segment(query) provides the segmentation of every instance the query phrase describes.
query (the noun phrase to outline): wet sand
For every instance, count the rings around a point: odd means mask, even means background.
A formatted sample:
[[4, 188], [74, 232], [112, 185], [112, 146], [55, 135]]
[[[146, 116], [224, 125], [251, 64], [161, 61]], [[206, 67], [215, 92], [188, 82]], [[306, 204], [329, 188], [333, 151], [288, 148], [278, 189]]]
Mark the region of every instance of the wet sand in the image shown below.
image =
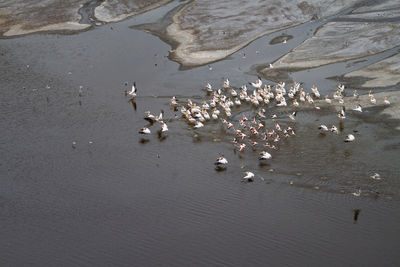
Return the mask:
[[[175, 94], [182, 103], [189, 98], [199, 103], [207, 97], [202, 87], [209, 81], [216, 89], [228, 77], [235, 88], [257, 79], [254, 65], [274, 61], [307, 39], [302, 33], [319, 26], [318, 21], [285, 30], [292, 38], [285, 44], [268, 45], [279, 33], [262, 37], [223, 60], [204, 66], [184, 70], [168, 57], [170, 46], [152, 35], [131, 27], [157, 21], [182, 3], [174, 2], [118, 23], [100, 26], [75, 35], [39, 34], [1, 40], [0, 66], [2, 95], [0, 114], [2, 162], [0, 166], [0, 212], [2, 224], [1, 252], [0, 260], [4, 266], [133, 266], [222, 266], [231, 265], [272, 266], [371, 265], [398, 266], [400, 219], [400, 188], [398, 159], [400, 151], [399, 119], [384, 112], [398, 110], [398, 86], [373, 90], [379, 105], [366, 107], [362, 115], [348, 110], [341, 134], [320, 136], [317, 128], [319, 124], [339, 124], [334, 107], [323, 107], [319, 112], [312, 106], [299, 110], [295, 124], [297, 136], [285, 142], [267, 165], [260, 165], [257, 159], [258, 151], [234, 152], [229, 134], [217, 123], [195, 131], [170, 108], [169, 99]], [[308, 90], [315, 82], [323, 95], [332, 93], [337, 84], [341, 82], [340, 73], [360, 69], [382, 59], [374, 55], [362, 62], [350, 61], [290, 74]], [[159, 138], [156, 132], [159, 125], [153, 125], [153, 134], [143, 139], [137, 132], [148, 123], [143, 118], [146, 110], [156, 114], [163, 110], [170, 130], [166, 139]], [[223, 153], [230, 163], [226, 171], [216, 172], [214, 165], [215, 158]], [[135, 80], [139, 94], [134, 107], [124, 93]], [[270, 106], [268, 113], [277, 113], [284, 124], [292, 107], [281, 109]], [[240, 183], [244, 170], [252, 170], [258, 179], [253, 183]], [[233, 110], [234, 119], [254, 111], [249, 105]], [[356, 134], [356, 142], [347, 145], [343, 140], [347, 131]], [[386, 107], [379, 104], [383, 95], [388, 95], [392, 104]], [[381, 182], [370, 178], [375, 171], [382, 175]], [[359, 198], [351, 195], [358, 187], [363, 191]], [[365, 91], [359, 90], [361, 102], [365, 97]], [[345, 92], [350, 95], [353, 88], [349, 87]]]
[[[212, 1], [192, 1], [177, 13], [173, 18], [172, 24], [167, 27], [166, 36], [179, 44], [173, 49], [172, 58], [177, 61], [185, 67], [203, 65], [227, 57], [252, 41], [266, 34], [281, 30], [298, 24], [306, 22], [314, 18], [320, 18], [332, 15], [355, 4], [353, 1], [343, 1], [339, 4], [332, 1], [305, 1], [297, 5], [289, 1], [276, 1], [263, 5], [258, 5], [251, 1], [219, 1], [217, 4]], [[201, 23], [193, 24], [193, 21], [197, 21]]]

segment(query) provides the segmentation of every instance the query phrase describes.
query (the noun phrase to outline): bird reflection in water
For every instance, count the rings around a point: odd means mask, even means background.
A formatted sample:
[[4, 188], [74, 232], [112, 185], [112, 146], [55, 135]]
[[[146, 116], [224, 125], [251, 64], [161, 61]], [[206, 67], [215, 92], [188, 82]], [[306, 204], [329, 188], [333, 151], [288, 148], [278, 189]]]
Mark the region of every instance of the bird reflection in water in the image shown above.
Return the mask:
[[359, 214], [360, 214], [361, 210], [362, 209], [354, 209], [353, 212], [354, 216], [353, 217], [354, 223], [357, 223]]
[[132, 98], [128, 101], [131, 102], [132, 105], [135, 111], [137, 110], [137, 107], [136, 102], [134, 98]]

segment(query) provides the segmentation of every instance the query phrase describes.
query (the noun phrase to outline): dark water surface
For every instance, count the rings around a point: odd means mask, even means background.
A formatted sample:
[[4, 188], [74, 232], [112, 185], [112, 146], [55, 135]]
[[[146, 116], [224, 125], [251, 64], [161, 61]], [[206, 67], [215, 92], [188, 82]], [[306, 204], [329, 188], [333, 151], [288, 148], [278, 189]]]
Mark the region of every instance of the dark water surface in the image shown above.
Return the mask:
[[[218, 87], [227, 76], [236, 87], [256, 79], [251, 66], [274, 60], [301, 42], [304, 28], [314, 29], [313, 22], [283, 32], [294, 36], [286, 46], [269, 45], [269, 41], [282, 33], [277, 33], [259, 39], [226, 60], [207, 66], [181, 71], [178, 64], [167, 59], [169, 46], [150, 34], [129, 28], [130, 26], [156, 21], [179, 3], [172, 4], [119, 23], [106, 25], [77, 35], [35, 35], [0, 41], [1, 134], [0, 141], [0, 221], [1, 225], [0, 266], [302, 266], [400, 266], [400, 220], [399, 133], [393, 129], [397, 122], [379, 115], [379, 108], [370, 109], [360, 115], [352, 114], [344, 123], [344, 130], [357, 130], [357, 143], [343, 144], [344, 134], [320, 136], [316, 130], [317, 125], [337, 123], [336, 114], [326, 110], [316, 113], [313, 109], [299, 112], [295, 128], [298, 135], [286, 141], [267, 166], [259, 165], [257, 159], [258, 151], [249, 150], [242, 154], [235, 153], [230, 142], [232, 136], [215, 123], [195, 132], [169, 108], [169, 98], [175, 94], [182, 100], [205, 96], [202, 88], [207, 81]], [[160, 140], [155, 133], [150, 135], [147, 142], [141, 142], [138, 130], [147, 124], [143, 119], [145, 110], [158, 114], [161, 108], [165, 110], [170, 130], [166, 139]], [[319, 77], [317, 68], [297, 77], [308, 89], [317, 79], [323, 95], [332, 92], [337, 82]], [[137, 82], [139, 93], [135, 110], [124, 94], [125, 82]], [[221, 152], [230, 162], [226, 171], [216, 172], [212, 163]], [[244, 170], [252, 170], [258, 179], [253, 183], [245, 184], [240, 182]], [[384, 178], [378, 182], [368, 177], [376, 171]], [[343, 66], [333, 65], [329, 75], [339, 73]], [[363, 189], [360, 198], [350, 194], [358, 188]]]

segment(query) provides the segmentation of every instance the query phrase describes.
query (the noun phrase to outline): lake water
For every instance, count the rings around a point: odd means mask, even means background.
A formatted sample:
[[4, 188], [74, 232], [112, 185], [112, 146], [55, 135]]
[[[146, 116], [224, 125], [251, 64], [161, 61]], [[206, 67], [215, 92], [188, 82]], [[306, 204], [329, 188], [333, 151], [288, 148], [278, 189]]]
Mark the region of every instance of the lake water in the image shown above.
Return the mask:
[[[288, 52], [307, 37], [302, 33], [318, 28], [318, 21], [308, 23], [258, 39], [225, 60], [205, 66], [184, 70], [166, 57], [171, 47], [156, 37], [130, 26], [156, 21], [179, 3], [174, 3], [124, 21], [103, 26], [74, 35], [40, 34], [0, 40], [1, 135], [0, 192], [0, 219], [1, 223], [0, 262], [2, 266], [283, 266], [399, 266], [400, 216], [400, 183], [399, 178], [400, 134], [393, 128], [399, 122], [378, 114], [380, 107], [368, 109], [362, 114], [350, 114], [343, 124], [343, 132], [356, 130], [356, 143], [343, 143], [344, 134], [319, 136], [317, 125], [339, 123], [334, 113], [328, 110], [300, 110], [295, 124], [296, 136], [284, 141], [268, 165], [260, 165], [257, 159], [258, 151], [247, 150], [244, 154], [234, 151], [231, 141], [233, 136], [217, 123], [211, 123], [196, 132], [169, 105], [169, 99], [175, 95], [184, 102], [188, 97], [200, 103], [205, 97], [204, 86], [208, 81], [217, 88], [227, 77], [236, 88], [256, 79], [255, 65], [271, 61]], [[292, 74], [308, 89], [315, 83], [319, 86], [322, 95], [332, 93], [338, 82], [324, 78], [342, 74], [344, 63]], [[145, 110], [157, 114], [164, 109], [170, 130], [166, 138], [159, 139], [155, 133], [142, 140], [137, 131], [148, 123], [143, 119]], [[125, 83], [137, 83], [138, 95], [135, 109], [124, 94]], [[214, 160], [221, 154], [228, 158], [229, 164], [225, 171], [215, 171]], [[270, 40], [283, 33], [293, 35], [286, 45], [269, 45]], [[242, 183], [241, 179], [246, 169], [256, 173], [255, 183]], [[252, 109], [245, 106], [233, 111], [235, 118]], [[379, 172], [383, 179], [377, 182], [368, 176]], [[363, 191], [359, 198], [350, 194], [359, 188]], [[286, 114], [275, 107], [269, 113]], [[289, 125], [288, 119], [281, 119], [282, 125]], [[382, 55], [367, 58], [373, 62]]]

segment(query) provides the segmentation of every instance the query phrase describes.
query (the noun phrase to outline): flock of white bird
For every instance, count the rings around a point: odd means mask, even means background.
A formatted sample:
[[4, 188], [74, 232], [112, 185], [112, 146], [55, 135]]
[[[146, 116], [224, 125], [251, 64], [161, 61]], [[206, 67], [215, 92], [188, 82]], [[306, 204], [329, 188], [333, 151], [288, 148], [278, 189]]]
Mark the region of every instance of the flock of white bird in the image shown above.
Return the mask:
[[[274, 85], [264, 84], [259, 77], [256, 82], [250, 82], [250, 90], [246, 84], [238, 88], [231, 86], [229, 79], [225, 80], [222, 87], [214, 90], [208, 82], [204, 89], [207, 93], [207, 98], [199, 104], [190, 99], [183, 102], [173, 96], [169, 103], [174, 110], [180, 110], [182, 116], [193, 129], [203, 128], [208, 121], [221, 122], [227, 133], [233, 135], [232, 141], [234, 148], [240, 152], [250, 149], [254, 151], [262, 147], [259, 158], [261, 162], [270, 160], [272, 151], [279, 149], [279, 145], [283, 139], [292, 137], [296, 135], [294, 127], [298, 108], [300, 104], [320, 110], [319, 104], [323, 102], [329, 105], [336, 101], [341, 105], [337, 115], [339, 122], [346, 118], [346, 111], [344, 105], [344, 85], [338, 85], [331, 98], [327, 95], [322, 98], [317, 86], [312, 86], [310, 92], [306, 92], [299, 83], [295, 82], [287, 90], [283, 81]], [[163, 134], [168, 131], [168, 127], [164, 120], [164, 111], [157, 116], [147, 111], [144, 118], [152, 124], [159, 123], [161, 127], [158, 134]], [[244, 114], [238, 121], [232, 118], [232, 109], [242, 105], [252, 106], [255, 113], [248, 118]], [[272, 105], [278, 107], [292, 107], [293, 111], [282, 118], [274, 114], [267, 114], [266, 108]], [[323, 136], [327, 133], [339, 134], [339, 129], [334, 125], [329, 126], [319, 124], [318, 129]], [[216, 159], [215, 164], [217, 169], [227, 168], [229, 162], [225, 157], [221, 156]], [[246, 170], [242, 182], [252, 182], [255, 178], [255, 173]], [[137, 88], [134, 82], [131, 90], [125, 92], [134, 100], [137, 94]], [[355, 135], [348, 133], [343, 142], [355, 142]], [[143, 134], [151, 134], [151, 130], [147, 127], [142, 127], [138, 133]], [[369, 99], [372, 104], [376, 104], [376, 99], [370, 90]], [[362, 112], [362, 105], [358, 105], [351, 111]], [[371, 178], [377, 180], [381, 179], [379, 174], [375, 173]], [[382, 104], [389, 105], [389, 100], [385, 97]], [[361, 189], [352, 194], [358, 197], [361, 193]], [[358, 98], [357, 90], [353, 90], [353, 97]], [[266, 120], [272, 120], [272, 124], [267, 126]]]

